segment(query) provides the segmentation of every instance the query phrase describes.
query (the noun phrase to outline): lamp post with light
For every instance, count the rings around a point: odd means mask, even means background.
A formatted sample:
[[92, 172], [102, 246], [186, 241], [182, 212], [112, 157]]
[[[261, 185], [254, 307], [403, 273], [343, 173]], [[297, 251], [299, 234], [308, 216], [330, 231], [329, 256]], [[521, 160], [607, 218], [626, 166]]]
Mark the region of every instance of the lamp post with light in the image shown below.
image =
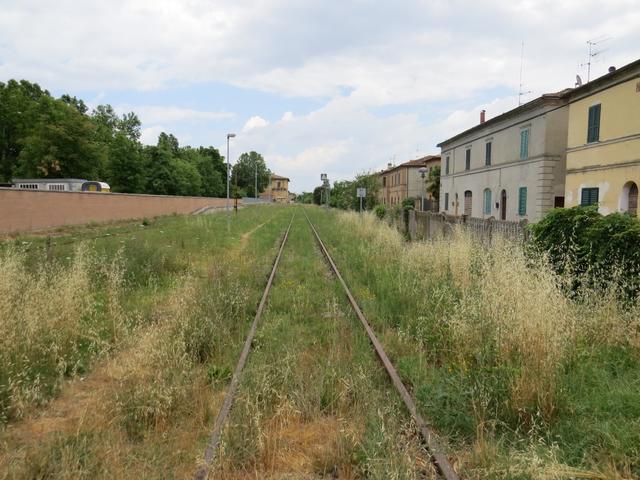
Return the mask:
[[233, 138], [237, 135], [234, 133], [228, 133], [227, 136], [227, 195], [226, 208], [227, 212], [229, 211], [230, 207], [229, 203], [230, 197], [230, 174], [231, 172], [230, 167], [229, 146], [229, 142], [230, 138]]

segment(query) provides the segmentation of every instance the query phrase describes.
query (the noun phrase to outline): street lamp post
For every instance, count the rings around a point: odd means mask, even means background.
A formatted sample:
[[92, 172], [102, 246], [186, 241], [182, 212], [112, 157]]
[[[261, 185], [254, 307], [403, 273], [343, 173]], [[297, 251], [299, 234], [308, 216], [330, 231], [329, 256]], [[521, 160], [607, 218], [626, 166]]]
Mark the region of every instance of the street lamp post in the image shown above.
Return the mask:
[[425, 175], [428, 171], [427, 167], [422, 167], [418, 170], [421, 175], [422, 180], [421, 199], [421, 211], [424, 211], [424, 196], [426, 188], [425, 179]]
[[229, 146], [229, 142], [230, 138], [233, 138], [237, 135], [233, 133], [228, 133], [227, 136], [227, 195], [226, 208], [227, 212], [229, 211], [230, 207], [229, 200], [230, 202], [230, 175], [231, 171], [230, 169]]

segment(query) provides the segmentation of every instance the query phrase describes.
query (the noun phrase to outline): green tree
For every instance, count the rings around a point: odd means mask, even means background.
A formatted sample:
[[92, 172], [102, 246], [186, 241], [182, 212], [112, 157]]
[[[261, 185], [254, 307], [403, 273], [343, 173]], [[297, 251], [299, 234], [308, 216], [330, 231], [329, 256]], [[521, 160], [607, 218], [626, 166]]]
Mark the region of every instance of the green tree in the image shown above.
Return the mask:
[[256, 196], [255, 187], [256, 169], [257, 167], [257, 173], [258, 193], [263, 192], [269, 184], [271, 173], [267, 167], [262, 156], [256, 152], [253, 151], [248, 153], [243, 153], [233, 167], [231, 181], [232, 185], [236, 185], [245, 192], [247, 196], [252, 197]]
[[351, 181], [335, 181], [329, 195], [330, 206], [335, 208], [348, 209], [352, 207], [352, 201], [351, 196], [352, 192], [355, 192]]
[[120, 131], [113, 140], [109, 149], [108, 174], [107, 179], [113, 192], [132, 193], [139, 193], [144, 192], [145, 184], [145, 171], [140, 144], [132, 140]]
[[377, 173], [365, 172], [357, 175], [353, 183], [351, 196], [352, 200], [352, 209], [359, 209], [359, 200], [357, 197], [357, 188], [366, 188], [366, 195], [363, 201], [363, 208], [366, 210], [373, 210], [378, 203], [378, 194], [380, 187], [380, 181]]
[[306, 204], [310, 204], [314, 203], [313, 192], [302, 192], [301, 194], [296, 197], [296, 203]]
[[156, 146], [149, 146], [144, 148], [144, 157], [146, 183], [145, 189], [146, 193], [162, 195], [168, 195], [175, 194], [175, 179], [173, 173], [172, 166], [173, 157], [170, 151], [165, 148], [160, 148]]
[[317, 205], [321, 205], [322, 201], [324, 198], [324, 188], [323, 186], [319, 186], [314, 189], [312, 196], [313, 194], [313, 203]]
[[222, 162], [222, 158], [215, 148], [213, 152], [201, 149], [195, 149], [188, 147], [180, 149], [180, 157], [192, 165], [196, 167], [201, 178], [201, 194], [210, 197], [219, 197], [226, 196], [226, 185], [223, 181], [219, 166]]
[[15, 174], [18, 167], [18, 159], [24, 144], [24, 138], [31, 134], [39, 117], [39, 103], [43, 97], [50, 97], [49, 93], [35, 84], [23, 80], [19, 82], [10, 79], [6, 84], [0, 82], [0, 180], [9, 182]]
[[173, 188], [168, 190], [170, 194], [186, 196], [198, 196], [202, 195], [202, 178], [195, 165], [175, 157], [171, 163], [173, 179]]
[[95, 178], [103, 170], [107, 152], [103, 145], [95, 141], [95, 125], [84, 115], [73, 106], [44, 95], [38, 102], [38, 117], [32, 130], [21, 141], [23, 147], [19, 155], [17, 173], [23, 176], [49, 178], [72, 177]]
[[433, 196], [434, 200], [437, 202], [439, 201], [440, 189], [440, 183], [441, 167], [438, 165], [430, 169], [428, 176], [426, 180], [426, 191]]

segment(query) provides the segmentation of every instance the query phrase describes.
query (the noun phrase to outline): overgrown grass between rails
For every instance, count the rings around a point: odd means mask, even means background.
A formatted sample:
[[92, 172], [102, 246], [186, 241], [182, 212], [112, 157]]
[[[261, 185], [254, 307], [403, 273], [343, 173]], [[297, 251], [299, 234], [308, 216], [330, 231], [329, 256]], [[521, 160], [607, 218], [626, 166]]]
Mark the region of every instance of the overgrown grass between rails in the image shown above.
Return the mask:
[[526, 256], [520, 246], [500, 241], [487, 250], [460, 230], [452, 239], [420, 243], [406, 243], [398, 233], [371, 216], [311, 210], [313, 217], [341, 269], [407, 383], [411, 385], [425, 415], [432, 420], [439, 431], [456, 441], [468, 475], [477, 478], [503, 478], [505, 457], [511, 458], [512, 478], [569, 478], [585, 471], [586, 478], [640, 475], [640, 415], [635, 405], [639, 405], [640, 311], [638, 305], [620, 304], [617, 291], [592, 291], [581, 294], [579, 303], [564, 296], [563, 279], [556, 276], [544, 259]]
[[331, 476], [347, 479], [363, 478], [392, 479], [428, 478], [429, 466], [407, 415], [376, 357], [362, 328], [354, 316], [341, 288], [329, 271], [303, 216], [299, 214], [293, 226], [270, 296], [268, 308], [263, 317], [223, 439], [216, 478], [311, 478]]

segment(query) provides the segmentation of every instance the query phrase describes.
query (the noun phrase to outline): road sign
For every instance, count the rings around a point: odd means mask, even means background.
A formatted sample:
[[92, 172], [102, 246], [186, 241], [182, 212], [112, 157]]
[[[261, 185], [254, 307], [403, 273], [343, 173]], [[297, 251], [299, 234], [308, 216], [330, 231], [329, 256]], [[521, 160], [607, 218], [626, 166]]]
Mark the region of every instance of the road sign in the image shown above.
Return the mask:
[[365, 198], [366, 196], [366, 188], [357, 188], [357, 197], [360, 198]]

